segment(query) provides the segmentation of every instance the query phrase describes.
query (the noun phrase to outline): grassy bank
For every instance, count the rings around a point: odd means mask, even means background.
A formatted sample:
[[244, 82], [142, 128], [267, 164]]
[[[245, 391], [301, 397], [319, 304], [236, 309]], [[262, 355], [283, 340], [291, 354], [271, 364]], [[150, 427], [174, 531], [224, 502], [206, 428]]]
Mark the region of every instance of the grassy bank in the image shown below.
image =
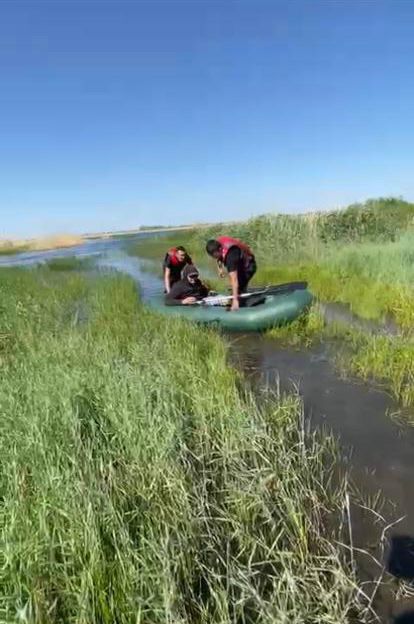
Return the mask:
[[[248, 393], [242, 391], [239, 375], [226, 366], [224, 346], [215, 334], [153, 316], [138, 304], [134, 284], [123, 278], [89, 279], [44, 268], [33, 271], [7, 269], [1, 273], [0, 402], [1, 427], [0, 478], [2, 545], [0, 617], [1, 621], [102, 623], [229, 622], [348, 622], [351, 614], [363, 621], [356, 595], [354, 575], [337, 541], [344, 539], [333, 521], [343, 509], [344, 491], [332, 486], [330, 467], [335, 460], [335, 447], [327, 437], [322, 441], [304, 433], [299, 402], [294, 398], [268, 399], [259, 408]], [[87, 320], [81, 323], [76, 312], [80, 304], [87, 307]]]
[[19, 245], [14, 245], [6, 243], [2, 243], [1, 245], [0, 243], [0, 256], [11, 255], [15, 255], [29, 250], [27, 246]]
[[309, 315], [302, 317], [289, 326], [272, 330], [268, 333], [281, 343], [296, 347], [309, 347], [322, 341], [331, 342], [336, 347], [334, 358], [337, 364], [342, 370], [356, 375], [367, 381], [373, 381], [387, 390], [405, 407], [414, 407], [414, 337], [410, 334], [398, 336], [369, 334], [341, 323], [326, 325], [320, 312], [317, 307], [313, 307]]
[[[274, 335], [298, 344], [307, 344], [315, 340], [340, 338], [346, 346], [346, 361], [348, 369], [365, 379], [374, 378], [383, 383], [403, 405], [414, 405], [414, 353], [413, 349], [414, 305], [414, 232], [412, 228], [414, 216], [414, 205], [400, 200], [375, 200], [362, 205], [352, 206], [342, 212], [294, 217], [279, 215], [264, 216], [233, 226], [230, 234], [240, 237], [249, 242], [258, 253], [259, 270], [255, 279], [256, 285], [299, 280], [307, 280], [312, 291], [321, 301], [349, 303], [352, 311], [364, 318], [381, 320], [391, 316], [401, 329], [403, 337], [365, 335], [361, 332], [342, 327], [326, 328], [319, 317], [313, 313], [306, 329], [301, 321], [284, 330], [278, 330]], [[159, 260], [168, 247], [180, 243], [186, 245], [197, 263], [204, 269], [215, 267], [204, 252], [204, 240], [223, 231], [222, 226], [216, 226], [202, 233], [187, 232], [185, 236], [142, 241], [131, 249], [132, 253]]]
[[67, 257], [55, 258], [47, 261], [46, 264], [47, 268], [52, 271], [66, 272], [71, 271], [83, 271], [88, 269], [92, 269], [94, 265], [94, 260], [89, 257], [83, 257], [79, 258], [75, 256], [69, 256]]
[[83, 242], [83, 238], [79, 236], [64, 234], [34, 239], [14, 240], [15, 241], [0, 240], [0, 255], [12, 255], [27, 251], [38, 251], [56, 249], [70, 247], [78, 245]]
[[313, 293], [325, 301], [338, 301], [349, 304], [356, 313], [366, 318], [380, 319], [389, 315], [393, 316], [401, 327], [408, 329], [414, 325], [414, 209], [414, 205], [397, 199], [368, 200], [365, 205], [353, 205], [345, 210], [331, 213], [317, 213], [303, 216], [271, 215], [256, 218], [246, 222], [232, 225], [231, 231], [220, 225], [199, 232], [188, 232], [184, 235], [143, 241], [130, 248], [130, 252], [160, 260], [171, 244], [185, 244], [197, 263], [203, 268], [214, 266], [206, 257], [204, 249], [205, 240], [224, 232], [240, 237], [252, 245], [258, 258], [259, 270], [255, 278], [256, 285], [302, 279], [307, 280]]

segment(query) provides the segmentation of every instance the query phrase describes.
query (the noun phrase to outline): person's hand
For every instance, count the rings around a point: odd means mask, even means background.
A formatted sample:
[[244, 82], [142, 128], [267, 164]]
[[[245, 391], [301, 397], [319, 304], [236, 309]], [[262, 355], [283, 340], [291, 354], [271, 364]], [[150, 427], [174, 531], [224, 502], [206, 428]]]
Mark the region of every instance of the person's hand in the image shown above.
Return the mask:
[[196, 298], [191, 296], [186, 298], [182, 301], [182, 305], [191, 305], [196, 303]]
[[230, 311], [235, 311], [239, 310], [239, 306], [240, 307], [238, 298], [234, 298], [231, 306]]
[[223, 269], [219, 269], [218, 274], [221, 279], [224, 279], [225, 277], [225, 271]]

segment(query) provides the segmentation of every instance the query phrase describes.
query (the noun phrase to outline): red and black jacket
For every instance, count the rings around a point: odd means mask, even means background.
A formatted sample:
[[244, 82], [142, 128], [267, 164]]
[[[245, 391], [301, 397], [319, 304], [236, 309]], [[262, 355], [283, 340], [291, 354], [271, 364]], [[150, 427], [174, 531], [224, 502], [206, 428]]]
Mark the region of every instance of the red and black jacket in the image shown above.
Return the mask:
[[177, 254], [177, 248], [170, 248], [166, 254], [163, 264], [163, 270], [168, 267], [170, 270], [170, 283], [171, 285], [181, 279], [181, 273], [184, 267], [188, 264], [192, 264], [192, 259], [187, 253], [183, 261], [179, 261]]
[[254, 255], [250, 247], [246, 244], [238, 239], [226, 236], [222, 236], [215, 239], [220, 243], [221, 247], [221, 255], [219, 259], [224, 265], [229, 251], [232, 247], [236, 247], [241, 250], [243, 262], [246, 267], [249, 266], [254, 259]]

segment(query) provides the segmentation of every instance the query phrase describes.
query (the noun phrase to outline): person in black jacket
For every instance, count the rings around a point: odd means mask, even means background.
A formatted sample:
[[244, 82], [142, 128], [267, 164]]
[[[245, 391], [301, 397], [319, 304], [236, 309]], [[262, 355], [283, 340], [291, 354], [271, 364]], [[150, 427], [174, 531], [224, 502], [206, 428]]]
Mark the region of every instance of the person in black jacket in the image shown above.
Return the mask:
[[241, 240], [227, 236], [220, 236], [215, 239], [210, 239], [206, 245], [206, 250], [209, 255], [216, 259], [219, 269], [220, 276], [223, 277], [223, 267], [227, 268], [232, 292], [232, 301], [231, 310], [234, 311], [238, 310], [240, 306], [239, 296], [246, 291], [249, 282], [256, 272], [257, 266], [254, 254], [250, 247]]
[[186, 265], [183, 270], [181, 280], [173, 284], [169, 292], [165, 298], [165, 305], [191, 305], [201, 300], [209, 294], [208, 288], [201, 282], [197, 268], [193, 265]]
[[165, 293], [168, 294], [174, 283], [180, 281], [182, 272], [185, 266], [192, 264], [192, 260], [184, 247], [179, 246], [169, 249], [165, 256], [163, 263], [163, 269]]

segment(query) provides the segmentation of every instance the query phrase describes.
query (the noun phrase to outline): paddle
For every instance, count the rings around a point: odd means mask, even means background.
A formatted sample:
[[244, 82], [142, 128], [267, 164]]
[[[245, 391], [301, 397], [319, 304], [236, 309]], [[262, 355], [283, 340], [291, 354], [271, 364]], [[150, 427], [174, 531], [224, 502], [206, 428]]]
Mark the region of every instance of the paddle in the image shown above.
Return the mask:
[[[255, 295], [269, 295], [286, 294], [298, 290], [303, 290], [307, 288], [307, 282], [294, 282], [272, 286], [268, 286], [264, 288], [255, 288], [248, 292], [240, 294], [237, 298], [246, 298]], [[224, 305], [231, 302], [235, 298], [231, 295], [215, 295], [206, 297], [203, 300], [196, 302], [196, 304], [214, 306]]]

